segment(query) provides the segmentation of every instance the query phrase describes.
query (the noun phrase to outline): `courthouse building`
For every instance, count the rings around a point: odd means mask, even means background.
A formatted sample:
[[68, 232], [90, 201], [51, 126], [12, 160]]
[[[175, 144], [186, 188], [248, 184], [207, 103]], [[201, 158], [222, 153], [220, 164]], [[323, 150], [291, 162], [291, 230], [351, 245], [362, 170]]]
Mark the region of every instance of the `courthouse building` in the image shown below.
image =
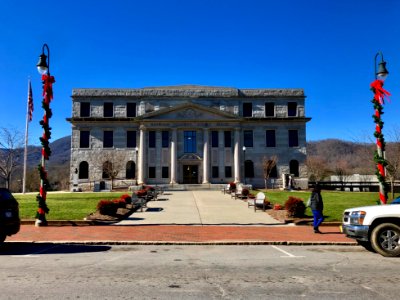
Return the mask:
[[185, 85], [181, 86], [129, 89], [74, 89], [72, 93], [72, 117], [67, 119], [72, 125], [71, 160], [71, 181], [84, 190], [92, 189], [97, 184], [107, 182], [110, 175], [109, 169], [117, 170], [115, 185], [152, 184], [207, 184], [235, 182], [244, 182], [259, 188], [264, 186], [263, 160], [271, 160], [275, 155], [278, 159], [277, 164], [271, 173], [269, 183], [278, 187], [287, 186], [289, 176], [297, 187], [307, 188], [306, 149], [306, 123], [311, 119], [305, 116], [305, 97], [303, 89], [244, 89]]

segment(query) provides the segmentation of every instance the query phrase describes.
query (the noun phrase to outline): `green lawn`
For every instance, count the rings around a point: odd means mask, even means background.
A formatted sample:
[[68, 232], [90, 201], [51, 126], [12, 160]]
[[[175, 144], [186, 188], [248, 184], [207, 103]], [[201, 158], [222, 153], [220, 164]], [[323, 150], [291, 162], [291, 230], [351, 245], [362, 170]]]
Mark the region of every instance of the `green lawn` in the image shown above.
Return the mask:
[[[104, 199], [116, 199], [127, 192], [122, 192], [112, 193], [109, 192], [105, 193], [49, 193], [47, 199], [48, 206], [51, 212], [46, 216], [47, 220], [81, 220], [91, 213], [95, 211], [98, 201]], [[347, 208], [368, 205], [374, 205], [378, 199], [378, 193], [362, 192], [346, 192], [324, 191], [322, 193], [324, 204], [324, 214], [326, 217], [325, 221], [341, 221], [343, 211]], [[20, 205], [20, 215], [22, 219], [34, 219], [36, 214], [37, 205], [36, 198], [36, 194], [14, 194]], [[284, 205], [289, 196], [294, 196], [302, 199], [306, 202], [311, 192], [295, 191], [291, 192], [274, 190], [268, 190], [266, 194], [269, 201], [274, 204], [277, 203]], [[310, 208], [306, 208], [306, 216], [312, 216]]]
[[[324, 215], [326, 221], [341, 221], [343, 211], [347, 208], [371, 205], [375, 205], [379, 199], [378, 193], [366, 192], [348, 192], [326, 191], [322, 191], [322, 195], [324, 204]], [[310, 192], [296, 191], [288, 192], [290, 191], [276, 191], [268, 190], [266, 193], [268, 200], [272, 203], [278, 203], [283, 205], [290, 195], [302, 199], [306, 203], [311, 193]], [[306, 216], [312, 216], [311, 208], [306, 208]]]
[[[48, 193], [47, 198], [47, 204], [50, 210], [49, 214], [45, 215], [47, 220], [82, 220], [89, 214], [95, 211], [98, 201], [104, 199], [110, 199], [108, 200], [119, 198], [124, 192], [113, 193], [109, 192], [105, 193]], [[14, 194], [14, 197], [18, 200], [20, 208], [20, 215], [21, 219], [35, 219], [37, 207], [36, 194]]]

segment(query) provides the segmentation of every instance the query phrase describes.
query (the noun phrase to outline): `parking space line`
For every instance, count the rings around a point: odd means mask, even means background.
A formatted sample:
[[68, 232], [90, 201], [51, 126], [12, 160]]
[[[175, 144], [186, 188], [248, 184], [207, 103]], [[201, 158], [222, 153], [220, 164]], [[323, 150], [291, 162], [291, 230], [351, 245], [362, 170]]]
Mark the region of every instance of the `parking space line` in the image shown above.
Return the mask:
[[272, 245], [271, 247], [285, 254], [285, 256], [280, 256], [283, 258], [301, 258], [305, 256], [296, 256], [276, 246]]

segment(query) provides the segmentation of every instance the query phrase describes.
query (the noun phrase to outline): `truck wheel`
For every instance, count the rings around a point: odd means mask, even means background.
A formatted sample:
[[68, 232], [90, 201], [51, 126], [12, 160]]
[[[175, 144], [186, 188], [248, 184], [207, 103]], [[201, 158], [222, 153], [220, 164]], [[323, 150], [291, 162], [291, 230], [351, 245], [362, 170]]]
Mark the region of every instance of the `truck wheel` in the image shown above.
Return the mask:
[[378, 253], [384, 256], [389, 257], [394, 257], [400, 255], [400, 246], [399, 242], [400, 238], [400, 227], [394, 224], [390, 223], [383, 223], [374, 228], [371, 235], [371, 243], [374, 250]]

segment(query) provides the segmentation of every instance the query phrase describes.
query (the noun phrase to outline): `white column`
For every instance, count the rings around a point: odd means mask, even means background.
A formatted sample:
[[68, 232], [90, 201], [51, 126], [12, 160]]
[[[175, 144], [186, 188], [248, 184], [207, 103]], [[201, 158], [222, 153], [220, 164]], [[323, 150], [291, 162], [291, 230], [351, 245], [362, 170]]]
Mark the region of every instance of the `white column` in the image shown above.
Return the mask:
[[203, 131], [203, 182], [201, 183], [205, 184], [209, 183], [209, 167], [208, 169], [209, 163], [209, 129], [207, 128], [206, 127]]
[[240, 129], [236, 128], [235, 127], [234, 138], [234, 182], [236, 183], [241, 181], [240, 170]]
[[139, 154], [138, 161], [138, 184], [143, 184], [144, 182], [144, 172], [145, 152], [145, 130], [144, 126], [141, 126], [140, 129], [139, 145], [139, 149], [138, 156]]
[[171, 147], [171, 167], [170, 184], [176, 184], [177, 158], [177, 129], [174, 128], [172, 132]]

